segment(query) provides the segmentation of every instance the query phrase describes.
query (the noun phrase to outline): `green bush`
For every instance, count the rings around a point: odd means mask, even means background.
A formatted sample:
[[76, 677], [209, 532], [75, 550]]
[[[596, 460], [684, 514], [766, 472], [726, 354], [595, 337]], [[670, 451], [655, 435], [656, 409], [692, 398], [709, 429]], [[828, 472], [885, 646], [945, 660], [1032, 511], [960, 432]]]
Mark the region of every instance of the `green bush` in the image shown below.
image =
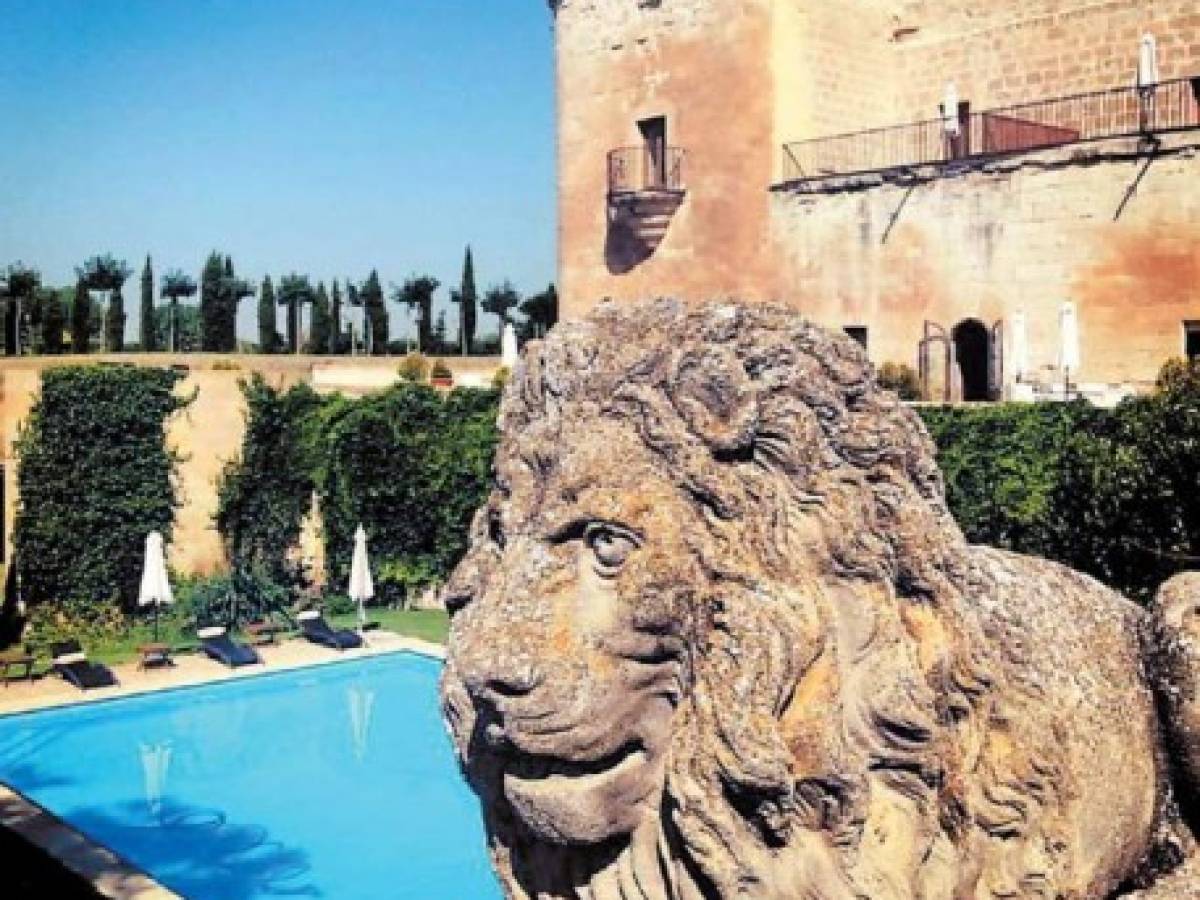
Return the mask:
[[909, 401], [917, 401], [922, 399], [922, 392], [920, 380], [917, 372], [910, 366], [902, 363], [884, 362], [877, 371], [877, 380], [880, 386], [895, 392], [900, 400]]
[[428, 380], [430, 368], [428, 361], [422, 354], [415, 352], [409, 352], [401, 361], [398, 368], [398, 373], [401, 380], [410, 383], [423, 383]]
[[75, 639], [85, 648], [115, 639], [127, 629], [128, 621], [116, 604], [99, 604], [86, 600], [66, 600], [59, 602], [38, 604], [29, 610], [23, 635], [24, 645], [37, 656], [51, 656], [51, 644]]
[[177, 499], [172, 477], [178, 460], [166, 446], [165, 427], [168, 418], [189, 403], [172, 392], [181, 374], [168, 369], [109, 366], [51, 368], [42, 374], [42, 390], [16, 440], [19, 498], [13, 542], [22, 595], [31, 608], [46, 603], [118, 604], [128, 611], [135, 609], [147, 532], [158, 530], [169, 543]]
[[1146, 600], [1164, 580], [1183, 569], [1200, 567], [1200, 364], [1172, 363], [1165, 367], [1153, 395], [1127, 400], [1112, 410], [1098, 410], [1084, 403], [974, 408], [927, 408], [920, 411], [937, 445], [950, 507], [968, 539], [1057, 560], [1094, 576], [1135, 599]]
[[201, 627], [222, 626], [232, 629], [240, 628], [251, 622], [263, 620], [273, 613], [290, 605], [288, 591], [260, 572], [235, 570], [230, 573], [180, 581], [175, 589], [176, 601], [169, 613], [185, 631], [191, 632]]

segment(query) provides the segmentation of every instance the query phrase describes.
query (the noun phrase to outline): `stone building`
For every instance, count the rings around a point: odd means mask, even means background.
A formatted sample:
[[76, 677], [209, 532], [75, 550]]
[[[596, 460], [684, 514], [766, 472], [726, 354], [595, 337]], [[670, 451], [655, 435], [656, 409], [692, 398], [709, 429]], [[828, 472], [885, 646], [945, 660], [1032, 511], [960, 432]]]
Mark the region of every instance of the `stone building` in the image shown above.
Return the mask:
[[[1149, 384], [1165, 359], [1200, 352], [1200, 8], [1194, 0], [1009, 0], [982, 4], [944, 0], [550, 0], [556, 31], [559, 175], [559, 263], [564, 315], [577, 316], [603, 298], [733, 296], [784, 301], [864, 342], [874, 362], [904, 362], [921, 370], [932, 398], [982, 399], [1062, 390], [1063, 379], [1095, 396]], [[1077, 321], [1081, 353], [1073, 372], [1061, 368], [1063, 315]]]

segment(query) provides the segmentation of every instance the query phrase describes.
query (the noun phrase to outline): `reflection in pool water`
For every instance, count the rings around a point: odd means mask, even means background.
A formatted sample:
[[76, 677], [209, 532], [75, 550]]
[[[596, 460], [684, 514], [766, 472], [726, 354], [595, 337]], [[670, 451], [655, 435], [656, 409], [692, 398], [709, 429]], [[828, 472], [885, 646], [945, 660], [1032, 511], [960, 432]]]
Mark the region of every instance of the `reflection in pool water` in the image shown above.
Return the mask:
[[439, 663], [405, 653], [150, 695], [0, 718], [0, 778], [182, 894], [198, 900], [238, 900], [277, 895], [347, 898], [496, 898], [501, 896], [488, 867], [477, 803], [459, 777], [440, 722], [436, 691]]

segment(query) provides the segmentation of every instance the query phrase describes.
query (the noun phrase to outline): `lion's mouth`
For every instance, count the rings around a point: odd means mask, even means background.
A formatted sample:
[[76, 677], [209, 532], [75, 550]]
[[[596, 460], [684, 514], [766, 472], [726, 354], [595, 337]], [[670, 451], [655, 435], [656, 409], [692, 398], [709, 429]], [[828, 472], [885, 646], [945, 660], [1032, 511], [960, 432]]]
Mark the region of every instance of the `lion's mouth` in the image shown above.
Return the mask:
[[645, 748], [641, 741], [635, 739], [624, 744], [611, 753], [594, 760], [578, 761], [546, 756], [530, 755], [515, 756], [505, 764], [505, 775], [523, 782], [541, 782], [564, 779], [576, 780], [616, 774], [634, 768], [646, 759]]

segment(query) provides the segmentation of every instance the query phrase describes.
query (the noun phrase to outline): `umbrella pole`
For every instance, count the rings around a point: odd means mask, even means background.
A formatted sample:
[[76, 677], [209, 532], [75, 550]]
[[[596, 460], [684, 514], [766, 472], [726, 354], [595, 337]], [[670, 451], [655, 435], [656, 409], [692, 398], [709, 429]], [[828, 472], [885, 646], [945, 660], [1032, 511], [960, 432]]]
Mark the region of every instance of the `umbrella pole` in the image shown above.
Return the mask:
[[154, 641], [156, 644], [159, 640], [159, 605], [157, 601], [154, 604]]

